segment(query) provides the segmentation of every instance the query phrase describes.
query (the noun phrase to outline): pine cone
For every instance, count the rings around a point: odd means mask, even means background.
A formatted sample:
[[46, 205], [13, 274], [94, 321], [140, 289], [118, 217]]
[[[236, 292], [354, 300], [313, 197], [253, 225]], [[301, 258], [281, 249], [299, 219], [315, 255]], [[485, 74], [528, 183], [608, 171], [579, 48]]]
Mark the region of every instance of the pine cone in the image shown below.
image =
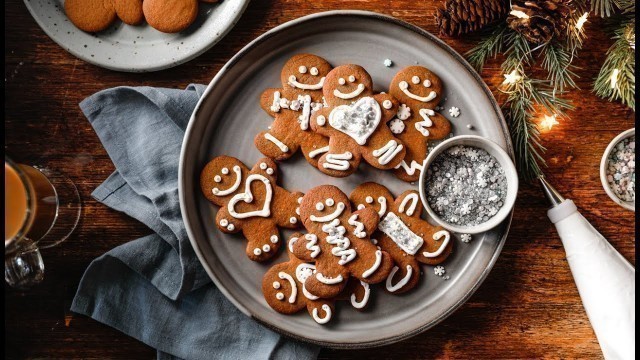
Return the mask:
[[438, 9], [436, 13], [436, 22], [440, 30], [440, 34], [448, 36], [457, 36], [479, 30], [485, 26], [505, 18], [509, 9], [509, 0], [446, 0], [445, 5], [445, 9]]
[[510, 28], [520, 33], [532, 44], [539, 44], [547, 42], [554, 36], [561, 38], [566, 37], [566, 31], [569, 21], [574, 9], [571, 5], [572, 0], [512, 0], [512, 6], [507, 21]]

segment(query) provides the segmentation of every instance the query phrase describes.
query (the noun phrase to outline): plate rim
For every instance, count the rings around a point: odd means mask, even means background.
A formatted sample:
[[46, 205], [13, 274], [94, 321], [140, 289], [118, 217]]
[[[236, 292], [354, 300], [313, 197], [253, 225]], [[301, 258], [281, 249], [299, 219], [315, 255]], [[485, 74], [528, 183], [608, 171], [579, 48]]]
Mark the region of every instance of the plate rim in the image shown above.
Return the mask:
[[195, 107], [186, 129], [182, 145], [179, 163], [178, 184], [180, 206], [188, 237], [201, 264], [216, 286], [231, 303], [243, 313], [266, 327], [290, 338], [334, 349], [356, 349], [378, 347], [402, 341], [422, 333], [440, 323], [463, 305], [479, 288], [493, 268], [500, 254], [508, 236], [513, 216], [513, 209], [500, 226], [504, 226], [504, 231], [492, 256], [476, 282], [457, 302], [435, 319], [423, 325], [405, 333], [388, 337], [383, 339], [353, 343], [330, 342], [317, 340], [286, 331], [256, 316], [232, 296], [222, 284], [207, 263], [191, 229], [193, 225], [185, 215], [188, 211], [185, 201], [185, 172], [186, 152], [194, 127], [194, 121], [198, 115], [204, 101], [226, 71], [238, 62], [254, 47], [270, 38], [279, 34], [291, 27], [304, 22], [325, 18], [347, 16], [368, 18], [398, 25], [428, 39], [447, 52], [464, 67], [479, 85], [489, 100], [498, 119], [506, 141], [506, 150], [513, 161], [514, 155], [512, 143], [508, 128], [500, 107], [488, 86], [466, 59], [443, 41], [434, 35], [418, 26], [392, 16], [371, 11], [359, 10], [330, 10], [311, 14], [288, 21], [277, 26], [257, 37], [242, 48], [219, 70], [210, 82]]
[[[159, 71], [175, 67], [181, 65], [198, 57], [213, 47], [227, 35], [235, 26], [240, 18], [244, 13], [248, 5], [251, 0], [226, 0], [229, 1], [241, 1], [240, 6], [234, 16], [229, 17], [229, 20], [220, 32], [201, 48], [177, 60], [170, 60], [164, 63], [149, 67], [139, 67], [125, 66], [121, 64], [110, 64], [103, 62], [82, 54], [68, 47], [62, 43], [62, 39], [55, 35], [51, 28], [45, 25], [44, 23], [32, 8], [32, 2], [28, 0], [23, 0], [24, 3], [31, 16], [43, 32], [61, 48], [68, 53], [81, 60], [93, 65], [110, 70], [129, 73], [142, 73]], [[88, 34], [92, 33], [84, 32]]]

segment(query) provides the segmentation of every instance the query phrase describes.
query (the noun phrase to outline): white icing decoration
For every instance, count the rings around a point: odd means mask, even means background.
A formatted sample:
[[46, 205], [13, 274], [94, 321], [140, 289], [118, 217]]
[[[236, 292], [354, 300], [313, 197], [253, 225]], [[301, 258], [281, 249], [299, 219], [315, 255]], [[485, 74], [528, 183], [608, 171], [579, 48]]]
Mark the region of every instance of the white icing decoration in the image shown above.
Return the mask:
[[300, 209], [298, 206], [295, 211], [297, 215], [301, 216], [300, 215]]
[[404, 159], [403, 159], [399, 165], [394, 168], [396, 169], [401, 168], [410, 176], [415, 174], [416, 170], [422, 171], [422, 165], [417, 162], [418, 161], [412, 160], [411, 165], [412, 166], [408, 166]]
[[325, 116], [321, 115], [319, 115], [316, 120], [316, 121], [319, 126], [324, 126], [326, 122], [326, 120]]
[[401, 134], [405, 129], [405, 125], [403, 121], [399, 119], [396, 118], [389, 122], [389, 127], [392, 133], [396, 135]]
[[325, 312], [325, 316], [321, 319], [318, 315], [318, 309], [314, 308], [312, 312], [312, 316], [316, 322], [320, 324], [324, 324], [330, 321], [332, 315], [331, 310], [331, 308], [326, 304], [322, 304], [322, 308]]
[[[229, 188], [225, 190], [219, 190], [217, 187], [212, 189], [212, 193], [217, 196], [225, 196], [232, 193], [237, 190], [241, 182], [242, 173], [241, 172], [241, 168], [237, 165], [232, 168], [233, 169], [236, 175], [236, 179], [234, 184]], [[223, 175], [228, 173], [228, 169], [223, 167], [222, 171]], [[225, 173], [224, 169], [227, 169], [227, 172]]]
[[348, 78], [349, 82], [353, 83], [353, 81], [354, 83], [356, 79], [354, 75], [350, 75]]
[[319, 154], [322, 153], [329, 151], [329, 146], [324, 146], [326, 147], [319, 148], [315, 150], [309, 152], [309, 154], [308, 154], [310, 158], [313, 158]]
[[391, 272], [388, 276], [386, 280], [386, 289], [390, 292], [394, 292], [398, 290], [407, 284], [411, 277], [412, 273], [412, 268], [409, 264], [406, 266], [407, 272], [407, 273], [404, 278], [401, 279], [396, 285], [392, 285], [392, 280], [394, 276], [399, 269], [399, 267], [395, 266], [394, 267]]
[[378, 158], [378, 162], [382, 165], [388, 164], [404, 147], [395, 140], [391, 140], [382, 147], [373, 151], [373, 156]]
[[302, 291], [304, 296], [310, 300], [315, 300], [319, 299], [319, 297], [312, 294], [307, 290], [303, 282], [303, 284]]
[[365, 228], [363, 223], [359, 221], [357, 221], [358, 215], [358, 214], [354, 214], [347, 220], [350, 225], [355, 227], [354, 231], [353, 229], [353, 234], [357, 237], [359, 238], [363, 238], [367, 236], [366, 232], [364, 231], [364, 227]]
[[387, 110], [392, 108], [393, 105], [391, 101], [387, 99], [388, 100], [384, 100], [382, 106], [383, 104], [383, 108], [387, 109]]
[[302, 106], [302, 114], [298, 117], [298, 121], [302, 130], [307, 130], [309, 126], [310, 117], [311, 111], [311, 98], [308, 94], [303, 96], [299, 96], [299, 100], [301, 100]]
[[429, 116], [434, 116], [435, 114], [434, 110], [428, 109], [421, 109], [420, 108], [419, 113], [423, 119], [423, 121], [417, 122], [415, 124], [415, 128], [424, 136], [429, 136], [429, 130], [425, 128], [432, 127], [433, 123]]
[[[402, 201], [399, 207], [399, 211], [400, 213], [404, 213], [409, 216], [413, 215], [417, 206], [419, 200], [418, 195], [419, 194], [414, 193], [410, 193], [412, 194], [407, 195]], [[412, 201], [411, 205], [409, 207], [405, 213], [405, 207], [408, 202], [408, 201]]]
[[367, 196], [365, 199], [365, 202], [369, 204], [372, 204], [374, 200], [371, 196]]
[[266, 163], [262, 162], [259, 166], [261, 170], [262, 169], [263, 170], [267, 169], [268, 165]]
[[399, 107], [396, 115], [398, 119], [402, 120], [406, 120], [407, 119], [411, 116], [411, 109], [405, 104], [401, 104]]
[[300, 66], [298, 70], [301, 74], [305, 74], [307, 71], [307, 67], [303, 65], [301, 66]]
[[278, 289], [282, 286], [281, 285], [278, 281], [274, 281], [273, 284], [272, 283], [274, 289]]
[[214, 176], [214, 180], [216, 183], [220, 183], [222, 179], [221, 179], [220, 175], [216, 175]]
[[310, 72], [311, 75], [316, 76], [317, 76], [319, 72], [317, 68], [316, 67], [312, 67], [309, 72]]
[[313, 234], [307, 234], [306, 233], [305, 238], [308, 242], [305, 246], [307, 250], [311, 251], [310, 257], [315, 258], [320, 254], [321, 250], [319, 246], [317, 244], [317, 236]]
[[278, 276], [279, 276], [280, 279], [285, 279], [289, 281], [291, 288], [291, 294], [289, 298], [289, 303], [295, 303], [297, 295], [297, 287], [295, 282], [293, 278], [288, 274], [284, 272], [279, 272]]
[[268, 244], [264, 244], [266, 245], [263, 245], [262, 249], [266, 254], [266, 252], [270, 252], [271, 248]]
[[221, 169], [222, 174], [227, 175], [229, 173], [229, 169], [225, 167]]
[[271, 243], [275, 244], [278, 243], [278, 236], [276, 235], [272, 235], [270, 238]]
[[298, 239], [297, 237], [293, 237], [289, 240], [288, 247], [291, 253], [294, 253], [293, 246]]
[[372, 267], [363, 272], [362, 276], [364, 277], [362, 278], [366, 278], [374, 273], [378, 269], [381, 264], [382, 258], [382, 254], [381, 250], [376, 250], [376, 259]]
[[289, 149], [283, 142], [276, 138], [272, 135], [268, 133], [265, 133], [264, 137], [268, 140], [272, 142], [283, 152], [287, 152], [290, 150]]
[[351, 303], [353, 307], [357, 309], [361, 309], [365, 307], [368, 302], [370, 294], [370, 289], [368, 284], [364, 282], [360, 281], [360, 283], [364, 289], [365, 293], [364, 291], [363, 299], [359, 302], [357, 300], [355, 293], [351, 293]]
[[386, 214], [387, 208], [386, 198], [382, 196], [381, 195], [378, 199], [378, 201], [380, 205], [380, 209], [378, 212], [380, 218]]
[[279, 112], [281, 107], [280, 103], [281, 99], [280, 95], [281, 95], [279, 91], [275, 91], [273, 95], [274, 97], [273, 102], [270, 108], [271, 111], [275, 112]]
[[431, 91], [428, 96], [424, 97], [422, 97], [412, 93], [408, 88], [408, 83], [405, 81], [401, 81], [399, 84], [399, 88], [409, 97], [415, 100], [417, 100], [423, 102], [428, 102], [436, 98], [437, 95], [435, 91]]
[[320, 211], [324, 210], [324, 204], [322, 202], [318, 202], [316, 205], [316, 210]]
[[228, 232], [229, 231], [231, 231], [235, 230], [235, 226], [233, 224], [229, 224], [227, 227]]
[[285, 296], [284, 295], [282, 292], [278, 292], [276, 295], [276, 298], [279, 300], [283, 300]]
[[338, 275], [338, 276], [334, 278], [326, 277], [321, 273], [317, 272], [316, 275], [316, 279], [321, 282], [328, 285], [332, 285], [337, 284], [343, 281], [343, 279], [342, 275]]
[[333, 199], [332, 198], [328, 198], [325, 200], [325, 204], [328, 206], [333, 206], [335, 203]]
[[275, 171], [271, 168], [267, 168], [266, 172], [268, 175], [272, 175], [274, 172]]
[[365, 208], [365, 205], [363, 204], [359, 204], [357, 207], [358, 210], [361, 210]]
[[322, 77], [318, 83], [314, 84], [305, 84], [298, 82], [295, 76], [291, 75], [288, 80], [288, 84], [294, 88], [298, 88], [304, 90], [318, 90], [322, 88], [324, 84], [325, 78], [326, 77]]
[[424, 86], [428, 88], [429, 87], [431, 87], [431, 81], [427, 79], [425, 79], [423, 83]]
[[219, 225], [220, 223], [220, 226], [226, 227], [229, 223], [227, 219], [221, 219]]
[[290, 217], [289, 222], [292, 224], [296, 224], [297, 222], [297, 218], [295, 217]]
[[328, 169], [332, 169], [342, 171], [344, 171], [348, 169], [350, 165], [348, 160], [352, 159], [352, 153], [347, 151], [347, 152], [340, 154], [332, 154], [330, 153], [325, 156], [325, 163], [323, 163], [323, 167]]
[[322, 231], [328, 234], [325, 239], [328, 244], [335, 245], [331, 250], [331, 253], [335, 256], [341, 258], [338, 262], [339, 265], [343, 266], [353, 260], [357, 254], [355, 249], [349, 249], [350, 245], [350, 240], [343, 235], [347, 232], [346, 231], [345, 227], [341, 225], [339, 219], [335, 219], [331, 222], [322, 226]]
[[258, 256], [262, 254], [262, 250], [259, 248], [255, 248], [253, 252], [254, 254], [254, 255]]
[[433, 258], [437, 257], [443, 253], [443, 252], [447, 246], [450, 240], [450, 233], [445, 230], [441, 230], [433, 234], [433, 239], [437, 241], [443, 237], [445, 238], [444, 240], [438, 249], [434, 252], [423, 252], [423, 256], [427, 258]]
[[355, 103], [351, 105], [341, 105], [334, 108], [329, 115], [329, 124], [334, 128], [348, 135], [352, 138], [360, 145], [364, 145], [368, 139], [378, 127], [382, 115], [380, 107], [376, 100], [371, 97], [365, 97], [360, 99]]
[[333, 95], [337, 97], [346, 100], [354, 98], [360, 95], [365, 89], [365, 85], [361, 83], [360, 83], [355, 90], [349, 93], [344, 93], [337, 89], [334, 89]]
[[338, 82], [340, 85], [344, 85], [346, 82], [344, 78], [339, 78]]
[[412, 83], [415, 84], [419, 84], [420, 82], [420, 78], [417, 76], [413, 76], [412, 79]]
[[300, 204], [302, 203], [303, 197], [299, 197], [297, 200], [297, 203]]
[[449, 109], [449, 113], [452, 117], [457, 118], [460, 114], [460, 109], [454, 106]]
[[293, 100], [291, 101], [289, 106], [291, 110], [298, 111], [300, 108], [302, 104], [301, 100], [302, 96], [299, 96], [298, 99]]
[[301, 284], [305, 283], [308, 277], [309, 277], [315, 273], [316, 269], [315, 265], [306, 263], [302, 263], [297, 266], [296, 271], [296, 277]]
[[[242, 219], [256, 216], [261, 217], [270, 217], [270, 206], [272, 198], [272, 187], [270, 181], [262, 175], [257, 174], [253, 174], [248, 176], [245, 183], [245, 192], [237, 194], [231, 198], [228, 204], [228, 211], [231, 216], [238, 219]], [[253, 200], [253, 195], [250, 186], [253, 181], [262, 181], [266, 189], [265, 200], [262, 209], [243, 213], [237, 213], [235, 210], [235, 206], [238, 202], [243, 201], [250, 204]]]
[[378, 229], [387, 235], [405, 252], [411, 255], [415, 255], [416, 253], [424, 243], [423, 239], [408, 228], [404, 222], [395, 214], [393, 212], [389, 212], [380, 222], [378, 225]]
[[336, 210], [332, 213], [324, 216], [318, 217], [314, 215], [310, 215], [310, 220], [314, 221], [315, 222], [328, 222], [332, 220], [333, 220], [341, 215], [345, 208], [345, 204], [343, 202], [339, 202], [336, 207]]

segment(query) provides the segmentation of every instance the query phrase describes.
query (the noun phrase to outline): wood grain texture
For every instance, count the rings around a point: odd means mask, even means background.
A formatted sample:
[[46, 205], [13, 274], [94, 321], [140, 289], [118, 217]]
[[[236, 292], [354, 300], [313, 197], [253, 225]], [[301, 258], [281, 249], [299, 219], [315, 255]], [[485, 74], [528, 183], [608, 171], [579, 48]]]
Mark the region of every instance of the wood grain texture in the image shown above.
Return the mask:
[[[372, 10], [398, 17], [432, 32], [437, 32], [433, 15], [440, 1], [389, 0], [353, 1], [254, 0], [232, 31], [216, 46], [195, 60], [172, 69], [150, 74], [118, 73], [88, 64], [67, 53], [43, 33], [20, 0], [8, 0], [5, 4], [5, 151], [17, 161], [48, 166], [63, 171], [77, 183], [84, 202], [83, 221], [75, 234], [64, 245], [42, 252], [47, 268], [44, 283], [28, 292], [20, 292], [5, 286], [5, 355], [9, 358], [154, 358], [155, 351], [134, 339], [88, 318], [70, 313], [69, 308], [79, 280], [89, 262], [115, 246], [149, 233], [147, 228], [125, 215], [109, 209], [93, 200], [89, 195], [115, 168], [77, 105], [86, 96], [105, 88], [122, 85], [142, 85], [183, 88], [190, 83], [208, 83], [225, 62], [252, 39], [279, 24], [310, 13], [340, 8]], [[516, 204], [512, 229], [501, 255], [486, 281], [464, 306], [435, 328], [407, 341], [381, 348], [359, 351], [322, 350], [321, 359], [353, 359], [363, 357], [417, 359], [431, 358], [482, 359], [515, 358], [602, 358], [601, 352], [583, 309], [557, 234], [545, 215], [547, 206], [537, 185], [523, 184]], [[609, 141], [622, 131], [634, 126], [634, 113], [623, 106], [598, 99], [589, 90], [611, 41], [599, 28], [600, 22], [596, 20], [585, 25], [589, 38], [576, 63], [579, 89], [568, 94], [577, 106], [570, 121], [564, 121], [542, 136], [549, 165], [546, 171], [551, 182], [564, 194], [575, 201], [585, 217], [630, 261], [635, 264], [634, 216], [609, 200], [601, 186], [598, 171], [601, 156]], [[503, 79], [497, 58], [484, 70], [483, 77], [494, 92]], [[443, 39], [461, 54], [471, 48], [475, 40], [470, 36], [463, 40]]]

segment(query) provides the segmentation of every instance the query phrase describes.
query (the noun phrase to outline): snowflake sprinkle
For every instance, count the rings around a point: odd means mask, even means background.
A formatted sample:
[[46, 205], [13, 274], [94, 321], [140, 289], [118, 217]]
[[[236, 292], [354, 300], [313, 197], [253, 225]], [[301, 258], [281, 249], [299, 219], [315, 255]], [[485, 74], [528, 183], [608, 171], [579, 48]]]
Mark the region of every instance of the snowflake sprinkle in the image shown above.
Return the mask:
[[472, 237], [472, 235], [470, 234], [461, 234], [461, 241], [465, 243], [469, 243], [471, 241]]
[[387, 67], [391, 67], [393, 64], [392, 60], [391, 60], [387, 58], [387, 59], [384, 60], [383, 65]]
[[397, 112], [397, 117], [401, 120], [405, 120], [409, 118], [411, 114], [411, 111], [409, 107], [405, 104], [401, 104]]
[[403, 121], [399, 119], [395, 118], [397, 119], [393, 119], [389, 124], [389, 127], [393, 134], [400, 134], [404, 131], [405, 127], [405, 125]]
[[442, 277], [445, 273], [446, 272], [444, 266], [439, 266], [441, 265], [434, 267], [434, 271], [435, 275], [440, 276]]
[[449, 109], [449, 113], [452, 117], [457, 118], [460, 114], [460, 109], [454, 106]]

